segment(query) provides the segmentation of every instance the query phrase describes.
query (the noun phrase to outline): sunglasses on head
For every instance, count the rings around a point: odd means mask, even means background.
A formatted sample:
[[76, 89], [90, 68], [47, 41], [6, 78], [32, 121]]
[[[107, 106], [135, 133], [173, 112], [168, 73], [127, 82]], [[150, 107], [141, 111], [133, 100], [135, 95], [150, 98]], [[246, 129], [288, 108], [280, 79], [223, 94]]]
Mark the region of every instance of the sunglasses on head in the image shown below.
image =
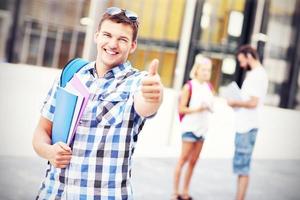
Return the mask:
[[116, 7], [110, 7], [108, 8], [107, 8], [105, 12], [110, 15], [116, 15], [121, 13], [124, 12], [125, 16], [133, 22], [136, 22], [138, 18], [137, 14], [131, 11], [123, 9]]

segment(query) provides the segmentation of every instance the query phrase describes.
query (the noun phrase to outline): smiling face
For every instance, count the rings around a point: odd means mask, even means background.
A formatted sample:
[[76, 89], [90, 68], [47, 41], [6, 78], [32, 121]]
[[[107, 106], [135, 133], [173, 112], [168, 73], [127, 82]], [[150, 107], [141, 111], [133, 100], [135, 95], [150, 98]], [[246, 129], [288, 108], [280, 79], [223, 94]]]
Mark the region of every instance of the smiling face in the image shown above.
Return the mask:
[[211, 75], [212, 65], [210, 64], [199, 64], [196, 72], [196, 77], [199, 81], [203, 82], [205, 81], [209, 81], [211, 77]]
[[109, 69], [114, 67], [127, 61], [129, 54], [135, 51], [137, 45], [136, 41], [133, 41], [133, 30], [131, 26], [127, 24], [120, 23], [116, 23], [110, 20], [106, 20], [102, 23], [100, 28], [95, 34], [94, 40], [97, 45], [97, 61], [99, 61], [104, 68]]

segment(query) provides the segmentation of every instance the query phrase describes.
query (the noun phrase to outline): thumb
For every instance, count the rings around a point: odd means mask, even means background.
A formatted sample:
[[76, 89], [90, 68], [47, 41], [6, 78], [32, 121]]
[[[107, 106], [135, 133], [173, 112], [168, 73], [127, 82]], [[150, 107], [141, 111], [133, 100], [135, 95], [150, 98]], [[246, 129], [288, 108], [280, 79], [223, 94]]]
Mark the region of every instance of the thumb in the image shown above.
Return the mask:
[[71, 152], [71, 148], [66, 144], [62, 142], [58, 142], [59, 146], [66, 151], [67, 151]]
[[157, 74], [158, 72], [159, 60], [158, 59], [154, 59], [154, 61], [153, 59], [151, 63], [150, 63], [148, 71], [150, 76], [153, 76]]

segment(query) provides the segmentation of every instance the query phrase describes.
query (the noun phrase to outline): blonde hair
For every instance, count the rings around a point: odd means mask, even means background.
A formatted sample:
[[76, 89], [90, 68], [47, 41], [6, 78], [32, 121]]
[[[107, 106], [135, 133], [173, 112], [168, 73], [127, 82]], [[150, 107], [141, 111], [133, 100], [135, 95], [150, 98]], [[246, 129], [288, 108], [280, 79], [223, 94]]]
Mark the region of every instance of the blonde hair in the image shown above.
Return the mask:
[[196, 77], [197, 69], [203, 65], [208, 65], [212, 66], [212, 63], [210, 59], [200, 54], [199, 54], [197, 55], [196, 55], [194, 64], [191, 71], [190, 72], [190, 78], [193, 79]]

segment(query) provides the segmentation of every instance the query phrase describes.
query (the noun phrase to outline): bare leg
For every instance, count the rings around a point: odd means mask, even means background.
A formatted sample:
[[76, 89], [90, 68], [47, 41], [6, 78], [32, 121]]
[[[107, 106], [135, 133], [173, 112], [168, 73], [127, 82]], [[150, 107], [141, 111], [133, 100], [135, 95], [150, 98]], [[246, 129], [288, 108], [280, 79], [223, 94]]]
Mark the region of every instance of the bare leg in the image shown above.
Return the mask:
[[244, 200], [245, 198], [246, 192], [248, 187], [249, 177], [248, 175], [239, 175], [238, 177], [237, 192], [236, 196], [236, 200]]
[[193, 172], [195, 166], [197, 162], [202, 149], [203, 143], [203, 141], [196, 141], [198, 142], [194, 142], [193, 145], [192, 151], [189, 158], [189, 162], [187, 170], [185, 176], [183, 192], [183, 196], [184, 198], [189, 196], [189, 188], [190, 182]]
[[193, 143], [191, 142], [187, 142], [183, 141], [182, 144], [182, 151], [178, 162], [175, 169], [174, 178], [174, 194], [179, 194], [179, 187], [180, 177], [182, 169], [182, 168], [187, 161], [189, 157], [191, 151], [193, 147]]

